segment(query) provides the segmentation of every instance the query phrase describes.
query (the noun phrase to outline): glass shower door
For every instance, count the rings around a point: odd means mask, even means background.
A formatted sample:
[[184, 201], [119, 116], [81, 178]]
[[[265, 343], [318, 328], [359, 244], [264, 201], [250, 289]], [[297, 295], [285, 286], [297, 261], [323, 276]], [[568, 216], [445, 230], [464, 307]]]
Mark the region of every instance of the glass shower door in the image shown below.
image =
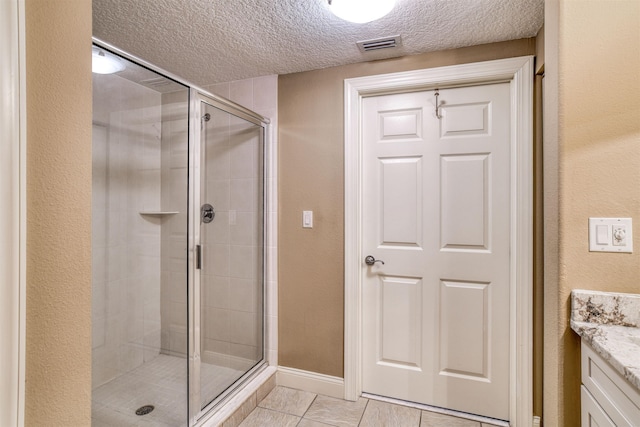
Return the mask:
[[115, 58], [126, 68], [117, 74], [93, 74], [92, 254], [93, 258], [92, 307], [92, 425], [96, 427], [153, 425], [184, 426], [187, 420], [188, 349], [187, 274], [187, 213], [189, 87], [96, 45], [93, 54]]
[[199, 410], [203, 409], [233, 389], [240, 379], [263, 360], [264, 276], [264, 173], [263, 159], [264, 127], [221, 109], [208, 102], [202, 102], [199, 107], [201, 112], [199, 173], [200, 223], [196, 238], [196, 262], [199, 266], [199, 280], [194, 289], [194, 308], [200, 312], [196, 323], [194, 348], [196, 364], [194, 374], [198, 376]]

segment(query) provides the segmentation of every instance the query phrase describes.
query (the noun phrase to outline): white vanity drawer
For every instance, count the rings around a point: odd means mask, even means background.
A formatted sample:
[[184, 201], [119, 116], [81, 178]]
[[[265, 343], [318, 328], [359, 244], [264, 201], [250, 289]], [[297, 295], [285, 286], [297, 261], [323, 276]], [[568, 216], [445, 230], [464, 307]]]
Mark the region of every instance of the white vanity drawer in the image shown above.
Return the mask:
[[583, 384], [581, 387], [581, 427], [616, 427], [612, 420], [611, 420], [586, 388]]
[[582, 382], [588, 391], [602, 408], [613, 422], [615, 426], [640, 427], [640, 392], [632, 386], [602, 358], [597, 354], [583, 341], [581, 349], [582, 353]]

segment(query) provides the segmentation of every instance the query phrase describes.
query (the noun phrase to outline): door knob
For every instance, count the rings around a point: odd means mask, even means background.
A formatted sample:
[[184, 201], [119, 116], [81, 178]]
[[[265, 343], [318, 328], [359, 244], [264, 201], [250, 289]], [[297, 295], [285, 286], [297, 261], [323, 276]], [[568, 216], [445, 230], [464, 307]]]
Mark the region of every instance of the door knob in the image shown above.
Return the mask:
[[374, 265], [377, 262], [379, 262], [383, 264], [383, 265], [385, 264], [384, 261], [380, 260], [376, 260], [373, 256], [369, 255], [365, 257], [365, 263], [370, 266]]

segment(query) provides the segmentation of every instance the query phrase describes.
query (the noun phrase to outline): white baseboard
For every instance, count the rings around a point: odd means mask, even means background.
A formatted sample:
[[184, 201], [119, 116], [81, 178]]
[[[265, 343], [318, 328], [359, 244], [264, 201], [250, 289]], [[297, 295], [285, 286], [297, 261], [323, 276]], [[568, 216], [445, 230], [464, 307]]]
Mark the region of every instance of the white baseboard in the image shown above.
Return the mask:
[[344, 399], [344, 379], [337, 377], [286, 367], [279, 366], [276, 376], [276, 383], [279, 385], [298, 389], [337, 398]]

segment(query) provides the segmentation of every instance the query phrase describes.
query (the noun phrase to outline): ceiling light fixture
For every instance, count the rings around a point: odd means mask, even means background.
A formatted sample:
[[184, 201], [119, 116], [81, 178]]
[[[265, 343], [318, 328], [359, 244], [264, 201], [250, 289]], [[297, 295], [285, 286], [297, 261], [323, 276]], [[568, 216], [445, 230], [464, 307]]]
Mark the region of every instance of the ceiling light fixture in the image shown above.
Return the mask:
[[125, 64], [123, 60], [116, 56], [104, 51], [104, 50], [94, 46], [92, 48], [92, 72], [99, 74], [109, 74], [116, 73], [125, 69]]
[[381, 18], [389, 13], [395, 5], [396, 0], [328, 0], [329, 8], [335, 15], [342, 19], [356, 23], [367, 23]]

